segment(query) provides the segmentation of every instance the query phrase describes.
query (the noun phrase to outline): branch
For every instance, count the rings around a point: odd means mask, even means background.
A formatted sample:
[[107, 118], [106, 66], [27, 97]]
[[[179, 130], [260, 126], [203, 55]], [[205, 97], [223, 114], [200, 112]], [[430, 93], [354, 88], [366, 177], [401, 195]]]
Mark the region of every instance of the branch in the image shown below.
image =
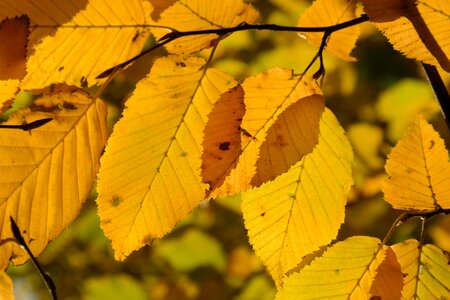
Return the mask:
[[437, 99], [448, 128], [450, 131], [450, 97], [445, 85], [440, 75], [435, 66], [429, 65], [422, 62], [422, 66], [427, 76], [428, 80], [434, 91], [436, 99]]
[[158, 40], [157, 44], [147, 50], [142, 52], [138, 55], [101, 73], [101, 74], [97, 76], [97, 79], [105, 78], [125, 67], [144, 55], [149, 53], [160, 47], [181, 37], [199, 35], [215, 34], [221, 36], [244, 30], [268, 30], [273, 31], [296, 32], [325, 32], [324, 36], [329, 35], [334, 32], [343, 29], [368, 21], [369, 19], [368, 14], [364, 14], [359, 17], [345, 22], [329, 26], [317, 27], [306, 27], [284, 26], [273, 24], [254, 24], [242, 23], [234, 27], [226, 28], [211, 29], [191, 31], [183, 31], [173, 30]]
[[47, 287], [48, 290], [51, 295], [53, 300], [57, 300], [56, 289], [56, 287], [53, 281], [49, 275], [45, 273], [32, 253], [21, 234], [20, 230], [12, 217], [10, 215], [11, 229], [14, 237], [17, 242], [20, 246], [22, 248], [27, 252], [31, 259], [39, 274]]

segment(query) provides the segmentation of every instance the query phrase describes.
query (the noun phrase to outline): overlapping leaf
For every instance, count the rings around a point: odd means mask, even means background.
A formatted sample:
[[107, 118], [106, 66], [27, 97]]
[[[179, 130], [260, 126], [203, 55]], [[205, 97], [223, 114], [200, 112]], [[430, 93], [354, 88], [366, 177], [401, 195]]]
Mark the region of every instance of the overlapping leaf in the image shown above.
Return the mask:
[[440, 249], [433, 245], [429, 244], [421, 246], [419, 242], [415, 240], [408, 240], [390, 247], [395, 252], [403, 274], [405, 274], [404, 280], [405, 284], [402, 293], [402, 299], [447, 299], [450, 295], [450, 267], [448, 263], [448, 258]]
[[[318, 143], [312, 152], [306, 155], [287, 172], [279, 176], [272, 181], [242, 194], [242, 209], [249, 239], [256, 253], [260, 257], [277, 284], [280, 284], [282, 277], [290, 270], [297, 266], [304, 256], [331, 242], [336, 236], [338, 230], [344, 219], [344, 211], [346, 200], [352, 181], [351, 172], [352, 152], [343, 130], [334, 116], [329, 110], [325, 110], [321, 117]], [[296, 134], [297, 126], [292, 126], [289, 131]], [[303, 100], [293, 106], [302, 104]], [[298, 118], [305, 117], [303, 113]]]
[[390, 248], [386, 246], [385, 251], [386, 256], [383, 262], [379, 266], [371, 288], [370, 293], [372, 297], [378, 297], [381, 299], [401, 299], [402, 290], [404, 285], [404, 281], [403, 274], [401, 268], [394, 251]]
[[202, 59], [193, 57], [169, 56], [156, 61], [148, 77], [139, 83], [133, 95], [127, 102], [127, 107], [122, 118], [116, 125], [102, 161], [98, 185], [99, 196], [98, 202], [103, 231], [112, 241], [116, 259], [123, 259], [130, 253], [168, 232], [199, 203], [204, 199], [207, 185], [202, 183], [200, 175], [203, 132], [208, 114], [221, 94], [237, 84], [228, 75], [213, 69], [204, 70], [205, 64]]
[[317, 299], [318, 296], [329, 299], [333, 298], [352, 299], [370, 299], [369, 291], [376, 273], [377, 268], [382, 262], [385, 256], [385, 251], [380, 245], [380, 241], [375, 238], [359, 236], [355, 236], [347, 239], [332, 246], [324, 253], [322, 257], [316, 258], [309, 266], [305, 266], [300, 272], [292, 274], [283, 280], [283, 289], [277, 296], [277, 300], [286, 299]]
[[[250, 5], [245, 3], [241, 0], [224, 0], [220, 1], [200, 0], [180, 0], [162, 12], [156, 23], [157, 25], [182, 31], [189, 31], [209, 29], [216, 29], [237, 26], [243, 22], [252, 23], [259, 18], [259, 13]], [[219, 37], [213, 33], [208, 35], [194, 35], [181, 38], [165, 46], [172, 53], [186, 54], [195, 52], [210, 47], [212, 42]], [[169, 30], [160, 30], [156, 29], [152, 31], [158, 39], [171, 31]]]
[[389, 40], [393, 44], [394, 48], [401, 52], [410, 58], [441, 67], [448, 72], [450, 72], [450, 43], [448, 43], [450, 36], [450, 2], [438, 0], [422, 0], [418, 1], [414, 0], [363, 0], [364, 8], [370, 19], [383, 33]]
[[[51, 94], [46, 94], [35, 101], [31, 107], [22, 109], [11, 115], [8, 124], [19, 124], [45, 118], [54, 118], [51, 122], [30, 132], [26, 132], [19, 129], [0, 129], [0, 148], [2, 154], [0, 158], [0, 241], [12, 237], [9, 216], [13, 217], [34, 254], [39, 255], [49, 241], [57, 237], [64, 228], [73, 221], [92, 188], [99, 165], [98, 161], [107, 138], [106, 119], [106, 106], [99, 100], [93, 101], [82, 91], [64, 86], [51, 87]], [[29, 257], [19, 247], [10, 243], [5, 243], [0, 248], [2, 259], [16, 258], [16, 264], [25, 261]]]
[[4, 19], [0, 24], [0, 108], [0, 113], [6, 110], [8, 107], [18, 89], [20, 81], [25, 75], [26, 63], [26, 53], [29, 30], [28, 28], [29, 22], [28, 18], [24, 16], [20, 17]]
[[[316, 0], [302, 15], [298, 23], [298, 26], [307, 27], [320, 27], [333, 25], [347, 21], [355, 18], [356, 2], [355, 0]], [[331, 54], [348, 61], [355, 61], [356, 59], [349, 54], [355, 46], [358, 37], [360, 32], [359, 26], [352, 26], [333, 33], [331, 35], [327, 42], [327, 49]], [[312, 45], [319, 47], [321, 44], [323, 33], [309, 33], [302, 33]]]
[[84, 1], [80, 0], [71, 0], [59, 1], [57, 5], [51, 1], [15, 1], [5, 0], [5, 7], [4, 16], [25, 14], [29, 17], [31, 26], [33, 30], [30, 36], [29, 58], [27, 64], [27, 74], [22, 83], [24, 89], [40, 88], [55, 82], [64, 82], [75, 85], [91, 85], [96, 83], [95, 77], [105, 70], [139, 53], [148, 37], [146, 14], [150, 12], [148, 2], [137, 0], [121, 0], [117, 1], [97, 0]]
[[[310, 77], [304, 76], [294, 76], [291, 70], [279, 68], [273, 68], [245, 80], [242, 85], [245, 95], [244, 102], [246, 112], [239, 127], [241, 144], [241, 155], [230, 160], [230, 165], [224, 165], [222, 169], [216, 171], [217, 178], [225, 178], [223, 184], [212, 193], [213, 196], [234, 194], [248, 189], [253, 185], [259, 186], [263, 180], [271, 180], [287, 170], [294, 164], [299, 161], [304, 154], [309, 153], [317, 142], [318, 123], [323, 107], [323, 101], [320, 89]], [[294, 124], [297, 136], [291, 135], [284, 119], [279, 122], [280, 134], [277, 134], [277, 128], [273, 128], [269, 134], [269, 129], [274, 125], [281, 113], [294, 103], [308, 99], [309, 111], [300, 113], [302, 118], [298, 117], [297, 121], [301, 123]], [[267, 160], [274, 159], [274, 154], [285, 160], [283, 164], [269, 165]], [[284, 117], [294, 121], [295, 117], [288, 115]], [[262, 155], [258, 159], [260, 148], [262, 149]], [[304, 140], [300, 140], [306, 136], [309, 136]], [[232, 114], [227, 118], [232, 118]]]
[[410, 127], [406, 135], [393, 149], [386, 164], [386, 170], [390, 177], [385, 182], [383, 189], [385, 195], [385, 199], [394, 207], [399, 209], [414, 210], [432, 211], [438, 208], [438, 205], [443, 208], [450, 208], [450, 163], [448, 159], [448, 154], [443, 141], [438, 134], [421, 116], [418, 116]]

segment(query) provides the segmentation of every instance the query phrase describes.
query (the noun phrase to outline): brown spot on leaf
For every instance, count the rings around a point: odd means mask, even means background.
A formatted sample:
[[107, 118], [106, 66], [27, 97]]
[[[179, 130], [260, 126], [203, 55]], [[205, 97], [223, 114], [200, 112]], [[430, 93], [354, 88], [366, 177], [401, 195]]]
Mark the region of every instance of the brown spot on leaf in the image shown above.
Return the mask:
[[118, 197], [116, 196], [112, 198], [111, 200], [111, 204], [113, 207], [117, 207], [121, 202], [121, 199]]
[[230, 142], [226, 141], [228, 142], [223, 142], [219, 144], [219, 149], [223, 151], [226, 151], [230, 149]]
[[58, 68], [58, 71], [62, 71], [64, 68], [64, 66], [62, 66]]
[[183, 62], [176, 62], [176, 65], [180, 67], [184, 67], [182, 68], [186, 67], [186, 64]]
[[78, 107], [72, 103], [65, 101], [64, 100], [63, 107], [64, 109], [73, 110], [74, 110]]

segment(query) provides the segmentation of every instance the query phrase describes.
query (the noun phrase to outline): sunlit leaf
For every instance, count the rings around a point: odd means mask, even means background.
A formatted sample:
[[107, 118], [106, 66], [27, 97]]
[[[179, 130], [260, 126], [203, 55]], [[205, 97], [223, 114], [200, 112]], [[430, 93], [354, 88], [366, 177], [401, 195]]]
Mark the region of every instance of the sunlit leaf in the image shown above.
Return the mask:
[[[105, 105], [99, 100], [94, 101], [85, 93], [75, 88], [64, 86], [53, 87], [34, 102], [31, 107], [24, 108], [10, 115], [7, 124], [21, 124], [52, 117], [50, 122], [29, 132], [18, 129], [0, 129], [0, 145], [1, 150], [0, 163], [0, 240], [12, 237], [9, 216], [13, 217], [35, 256], [39, 255], [49, 241], [56, 238], [65, 227], [69, 225], [78, 214], [82, 204], [92, 188], [99, 165], [99, 158], [107, 139], [106, 116], [107, 110]], [[16, 257], [15, 263], [21, 263], [28, 259], [28, 255], [16, 245], [7, 242], [0, 249], [3, 258]]]
[[448, 263], [448, 258], [440, 249], [433, 245], [429, 244], [421, 246], [419, 242], [415, 240], [408, 240], [390, 247], [395, 252], [403, 274], [405, 275], [404, 280], [405, 284], [402, 293], [402, 299], [447, 299], [450, 295], [450, 266]]
[[372, 297], [376, 296], [380, 299], [401, 299], [402, 290], [404, 285], [404, 280], [400, 265], [395, 254], [391, 248], [386, 248], [386, 256], [382, 263], [379, 266], [371, 288], [370, 293]]
[[[298, 23], [298, 26], [307, 27], [320, 27], [333, 25], [347, 21], [356, 18], [355, 12], [356, 8], [356, 0], [316, 0], [302, 15]], [[360, 32], [359, 26], [352, 26], [333, 33], [331, 35], [327, 42], [327, 50], [334, 55], [348, 61], [355, 61], [356, 59], [349, 54], [355, 46], [358, 37]], [[323, 33], [309, 33], [300, 33], [307, 38], [308, 42], [317, 47], [319, 47], [322, 41]]]
[[385, 256], [385, 251], [380, 246], [380, 241], [375, 238], [359, 236], [355, 236], [347, 239], [332, 246], [324, 253], [322, 257], [316, 258], [309, 266], [305, 266], [300, 272], [292, 274], [283, 280], [283, 289], [277, 296], [277, 300], [286, 299], [317, 299], [317, 297], [332, 299], [370, 299], [369, 291], [377, 269], [382, 262]]
[[448, 72], [450, 71], [450, 43], [447, 42], [450, 38], [450, 2], [438, 0], [363, 0], [364, 9], [369, 16], [371, 22], [377, 26], [389, 40], [393, 44], [394, 48], [411, 58], [430, 64], [438, 66], [439, 65]]
[[[279, 68], [274, 68], [247, 79], [241, 84], [245, 94], [244, 102], [246, 112], [240, 125], [241, 145], [241, 155], [230, 161], [228, 166], [224, 165], [222, 170], [217, 170], [218, 175], [226, 178], [222, 186], [213, 192], [213, 196], [233, 194], [244, 191], [253, 186], [257, 186], [268, 180], [271, 180], [287, 170], [307, 153], [311, 152], [317, 141], [319, 122], [324, 106], [323, 100], [320, 89], [314, 81], [309, 77], [294, 76], [291, 70]], [[287, 113], [282, 119], [278, 120], [283, 111], [296, 102], [303, 102], [295, 110]], [[271, 164], [266, 161], [271, 158], [284, 160], [279, 164]]]
[[[259, 13], [250, 5], [245, 3], [241, 0], [224, 0], [220, 1], [200, 0], [180, 0], [162, 12], [160, 18], [156, 23], [157, 25], [172, 28], [181, 31], [189, 31], [209, 29], [216, 29], [237, 26], [243, 22], [252, 23], [259, 18]], [[196, 35], [184, 37], [166, 45], [166, 49], [172, 53], [186, 54], [195, 52], [209, 47], [213, 44], [211, 43], [219, 37], [214, 34], [207, 35]], [[157, 40], [171, 31], [166, 30], [154, 29], [153, 32]]]
[[11, 106], [14, 96], [18, 90], [18, 89], [20, 82], [19, 80], [0, 80], [0, 113], [2, 113], [8, 109]]
[[13, 284], [11, 279], [3, 270], [1, 271], [0, 272], [0, 298], [4, 300], [10, 300], [14, 299], [13, 292]]
[[445, 147], [444, 142], [430, 124], [429, 124], [419, 115], [410, 127], [406, 135], [393, 149], [386, 164], [386, 171], [390, 177], [385, 182], [383, 189], [385, 195], [385, 199], [395, 208], [400, 209], [413, 210], [432, 211], [438, 208], [438, 205], [443, 208], [450, 208], [450, 163], [448, 159], [448, 153]]
[[338, 230], [344, 219], [344, 211], [346, 200], [352, 181], [351, 172], [352, 152], [343, 130], [334, 116], [329, 110], [325, 110], [320, 120], [320, 130], [318, 143], [310, 154], [306, 155], [287, 172], [279, 176], [274, 180], [244, 193], [242, 197], [242, 210], [250, 241], [256, 253], [260, 257], [277, 284], [280, 284], [282, 277], [301, 262], [302, 257], [329, 243], [336, 237]]
[[143, 46], [149, 34], [147, 27], [146, 15], [151, 10], [147, 2], [136, 0], [121, 0], [117, 1], [97, 0], [84, 1], [80, 0], [70, 0], [58, 1], [58, 5], [50, 1], [37, 1], [39, 2], [5, 0], [4, 5], [7, 7], [3, 13], [7, 16], [11, 14], [24, 14], [29, 17], [32, 30], [30, 37], [29, 58], [27, 64], [27, 74], [22, 83], [24, 89], [33, 89], [48, 85], [55, 82], [65, 82], [69, 84], [81, 86], [97, 84], [95, 77], [105, 70], [139, 53]]
[[228, 75], [213, 69], [205, 70], [205, 64], [202, 59], [193, 57], [169, 56], [156, 61], [148, 77], [139, 83], [133, 95], [128, 101], [122, 119], [116, 124], [101, 162], [98, 186], [99, 197], [98, 202], [103, 231], [111, 239], [116, 259], [124, 259], [128, 254], [172, 230], [174, 226], [204, 199], [208, 185], [202, 183], [200, 175], [203, 133], [207, 117], [221, 94], [237, 84]]

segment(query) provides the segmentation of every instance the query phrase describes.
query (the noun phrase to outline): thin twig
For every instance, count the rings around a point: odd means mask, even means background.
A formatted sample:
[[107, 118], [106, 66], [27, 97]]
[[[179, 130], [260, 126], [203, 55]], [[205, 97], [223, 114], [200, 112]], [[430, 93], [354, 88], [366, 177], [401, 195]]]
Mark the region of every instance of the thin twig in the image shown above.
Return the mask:
[[0, 128], [11, 129], [20, 129], [26, 131], [30, 131], [33, 129], [35, 129], [44, 125], [53, 120], [53, 118], [43, 118], [45, 119], [36, 120], [30, 123], [29, 123], [18, 125], [0, 124]]
[[448, 128], [450, 131], [450, 97], [446, 87], [440, 75], [435, 66], [429, 65], [422, 62], [422, 66], [427, 76], [428, 80], [434, 91], [436, 98], [437, 99]]
[[162, 37], [154, 46], [147, 50], [142, 52], [136, 56], [103, 72], [97, 76], [97, 79], [108, 77], [114, 71], [122, 69], [139, 58], [170, 42], [182, 37], [189, 36], [215, 34], [221, 36], [240, 31], [251, 30], [266, 30], [273, 31], [296, 32], [322, 32], [330, 34], [336, 31], [343, 29], [368, 21], [369, 19], [368, 14], [364, 14], [359, 17], [345, 22], [329, 26], [317, 27], [306, 27], [284, 26], [273, 24], [254, 24], [242, 23], [234, 27], [226, 28], [211, 29], [188, 31], [182, 31], [174, 30]]
[[56, 289], [56, 287], [51, 277], [45, 273], [27, 245], [27, 244], [22, 236], [19, 228], [12, 217], [10, 215], [11, 229], [14, 237], [19, 244], [21, 248], [23, 248], [28, 254], [33, 264], [37, 270], [40, 276], [44, 282], [53, 300], [57, 300]]

